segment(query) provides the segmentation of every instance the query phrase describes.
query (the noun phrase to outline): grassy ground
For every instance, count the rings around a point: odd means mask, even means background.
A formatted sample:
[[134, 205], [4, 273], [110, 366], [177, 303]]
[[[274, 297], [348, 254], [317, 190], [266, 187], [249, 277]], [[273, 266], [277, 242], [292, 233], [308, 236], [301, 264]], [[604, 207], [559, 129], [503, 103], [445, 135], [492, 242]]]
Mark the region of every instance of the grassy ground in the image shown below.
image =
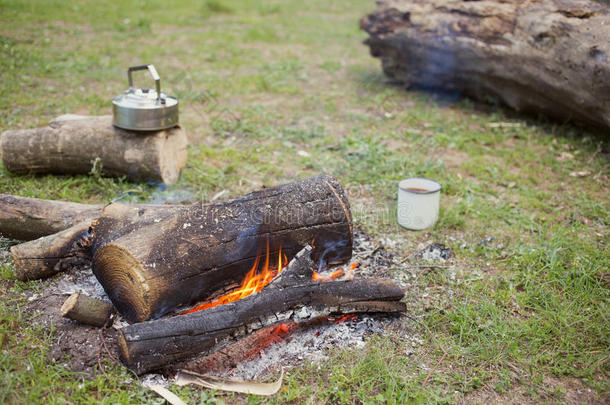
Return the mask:
[[[123, 195], [133, 201], [196, 199], [207, 200], [224, 189], [227, 197], [323, 172], [336, 175], [347, 188], [357, 224], [405, 258], [430, 241], [443, 243], [454, 251], [452, 267], [429, 270], [397, 266], [395, 276], [409, 279], [408, 306], [413, 319], [404, 319], [404, 326], [424, 343], [415, 347], [394, 333], [372, 339], [364, 350], [334, 353], [322, 367], [306, 364], [290, 373], [280, 394], [268, 401], [277, 403], [430, 402], [579, 402], [607, 400], [610, 390], [610, 264], [608, 242], [609, 209], [607, 143], [601, 135], [578, 128], [513, 116], [502, 109], [436, 95], [408, 92], [387, 82], [361, 42], [366, 36], [358, 30], [358, 18], [375, 7], [373, 0], [306, 1], [187, 1], [172, 3], [145, 0], [116, 2], [1, 0], [0, 11], [0, 129], [41, 126], [60, 113], [110, 114], [109, 99], [125, 89], [125, 67], [153, 61], [161, 75], [165, 89], [182, 100], [181, 119], [192, 141], [187, 166], [179, 183], [166, 189], [98, 176], [13, 176], [0, 167], [0, 193], [98, 203]], [[14, 282], [10, 263], [1, 267], [0, 336], [0, 403], [161, 403], [126, 372], [108, 364], [105, 375], [89, 381], [45, 360], [53, 330], [41, 330], [31, 323], [19, 293], [42, 284]], [[441, 218], [433, 230], [414, 233], [400, 229], [393, 220], [397, 179], [423, 175], [443, 183]], [[265, 401], [261, 399], [184, 389], [174, 390], [193, 403]], [[520, 125], [504, 127], [492, 124], [509, 121]]]

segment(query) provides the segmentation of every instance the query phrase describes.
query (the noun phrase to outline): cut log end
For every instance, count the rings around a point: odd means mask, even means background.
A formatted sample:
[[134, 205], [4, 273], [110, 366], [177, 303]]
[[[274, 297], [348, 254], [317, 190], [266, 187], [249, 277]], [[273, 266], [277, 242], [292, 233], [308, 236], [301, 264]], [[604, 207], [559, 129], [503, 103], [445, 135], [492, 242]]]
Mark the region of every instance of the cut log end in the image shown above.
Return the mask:
[[149, 303], [155, 301], [150, 299], [153, 292], [144, 276], [144, 270], [141, 263], [126, 249], [115, 244], [107, 244], [98, 250], [93, 259], [93, 266], [98, 269], [96, 276], [100, 279], [106, 280], [105, 290], [119, 311], [128, 321], [141, 322], [152, 317], [152, 308]]
[[60, 310], [62, 316], [82, 323], [98, 327], [105, 326], [111, 316], [113, 311], [113, 307], [110, 303], [76, 292], [67, 298]]

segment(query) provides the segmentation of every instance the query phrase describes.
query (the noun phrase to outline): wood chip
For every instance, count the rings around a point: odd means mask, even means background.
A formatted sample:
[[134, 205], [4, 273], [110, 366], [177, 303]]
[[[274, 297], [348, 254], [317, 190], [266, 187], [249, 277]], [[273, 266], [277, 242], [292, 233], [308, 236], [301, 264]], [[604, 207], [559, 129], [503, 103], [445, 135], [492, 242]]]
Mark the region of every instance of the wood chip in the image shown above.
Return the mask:
[[172, 405], [187, 405], [182, 399], [175, 394], [164, 387], [160, 385], [147, 385], [146, 387], [157, 393], [159, 395]]
[[283, 369], [278, 380], [271, 383], [263, 383], [225, 379], [211, 376], [203, 375], [187, 370], [181, 370], [175, 378], [175, 385], [182, 386], [193, 384], [201, 386], [210, 389], [249, 394], [265, 396], [270, 396], [276, 394], [282, 386], [283, 376]]

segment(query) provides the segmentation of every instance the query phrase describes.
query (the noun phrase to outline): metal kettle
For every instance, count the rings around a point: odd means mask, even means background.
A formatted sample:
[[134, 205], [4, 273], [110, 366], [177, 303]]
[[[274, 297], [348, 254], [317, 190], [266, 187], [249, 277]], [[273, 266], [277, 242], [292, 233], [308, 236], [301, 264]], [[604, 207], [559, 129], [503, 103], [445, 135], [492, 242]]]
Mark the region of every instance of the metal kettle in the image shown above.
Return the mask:
[[[123, 129], [141, 131], [149, 131], [160, 130], [173, 127], [179, 123], [178, 104], [178, 100], [161, 92], [160, 78], [155, 68], [152, 64], [129, 67], [127, 72], [129, 88], [122, 94], [114, 98], [112, 102], [113, 106], [113, 125]], [[135, 88], [133, 84], [132, 71], [148, 70], [155, 82], [155, 89], [143, 88]]]

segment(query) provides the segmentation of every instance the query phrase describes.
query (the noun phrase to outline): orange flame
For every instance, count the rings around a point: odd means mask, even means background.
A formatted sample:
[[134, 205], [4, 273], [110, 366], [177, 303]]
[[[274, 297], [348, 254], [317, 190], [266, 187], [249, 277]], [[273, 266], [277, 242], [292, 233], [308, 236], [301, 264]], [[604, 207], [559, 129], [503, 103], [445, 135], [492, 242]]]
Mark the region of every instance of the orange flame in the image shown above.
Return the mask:
[[[338, 278], [342, 277], [346, 274], [344, 270], [340, 268], [330, 274], [321, 274], [316, 271], [313, 272], [312, 280], [319, 282], [326, 282], [338, 279]], [[356, 268], [360, 266], [358, 262], [354, 262], [350, 267], [348, 271], [348, 278], [353, 278], [353, 273]]]
[[332, 281], [345, 275], [345, 271], [343, 269], [339, 269], [328, 275], [324, 275], [315, 271], [314, 270], [312, 279], [313, 281], [322, 282]]
[[282, 253], [281, 246], [278, 253], [277, 266], [270, 266], [269, 241], [267, 238], [265, 260], [261, 270], [258, 269], [260, 263], [261, 253], [259, 248], [255, 261], [252, 267], [245, 277], [240, 287], [224, 295], [213, 301], [203, 303], [189, 310], [181, 312], [180, 315], [186, 314], [206, 309], [236, 301], [259, 291], [272, 281], [275, 276], [279, 274], [288, 263], [286, 255]]

